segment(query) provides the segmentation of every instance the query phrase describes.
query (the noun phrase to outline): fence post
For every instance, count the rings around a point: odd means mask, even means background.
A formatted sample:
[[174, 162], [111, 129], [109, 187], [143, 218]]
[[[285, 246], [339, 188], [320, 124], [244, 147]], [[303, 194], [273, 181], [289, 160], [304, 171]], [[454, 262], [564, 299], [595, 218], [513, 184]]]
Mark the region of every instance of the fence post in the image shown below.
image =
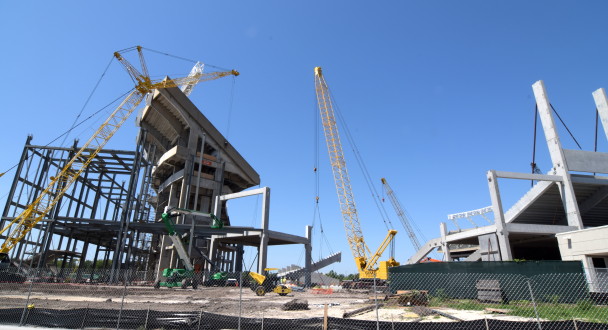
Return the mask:
[[144, 325], [144, 330], [147, 330], [148, 321], [149, 317], [150, 307], [148, 307], [147, 310], [146, 317]]
[[374, 294], [375, 307], [376, 313], [376, 329], [378, 330], [380, 329], [379, 324], [379, 317], [378, 302], [377, 295], [376, 276], [376, 272], [374, 272], [374, 280], [373, 284]]
[[126, 270], [123, 270], [123, 274], [124, 286], [122, 298], [117, 322], [117, 326], [116, 329], [118, 330], [120, 325], [121, 318], [124, 305], [125, 298], [127, 289], [127, 285], [128, 281], [127, 280], [127, 276], [128, 274]]
[[82, 321], [81, 328], [82, 329], [84, 329], [86, 321], [86, 317], [87, 319], [90, 304], [88, 302], [87, 307], [85, 311], [85, 314]]
[[536, 317], [537, 323], [539, 329], [542, 330], [542, 328], [539, 317], [535, 300], [531, 286], [529, 280], [527, 280], [527, 285], [529, 289], [530, 294], [532, 301]]
[[198, 324], [197, 329], [200, 330], [201, 322], [202, 320], [203, 308], [200, 309]]
[[323, 330], [327, 330], [328, 328], [328, 303], [324, 304], [324, 311], [323, 326]]
[[242, 329], [241, 328], [241, 324], [242, 308], [242, 304], [243, 276], [243, 272], [242, 270], [240, 271], [239, 284], [238, 282], [239, 288], [239, 305], [238, 324], [238, 330]]
[[29, 287], [25, 305], [22, 314], [19, 325], [20, 326], [24, 325], [24, 323], [26, 320], [26, 314], [29, 314], [29, 307], [28, 309], [29, 302], [31, 295], [34, 279], [35, 278], [31, 278], [30, 286]]

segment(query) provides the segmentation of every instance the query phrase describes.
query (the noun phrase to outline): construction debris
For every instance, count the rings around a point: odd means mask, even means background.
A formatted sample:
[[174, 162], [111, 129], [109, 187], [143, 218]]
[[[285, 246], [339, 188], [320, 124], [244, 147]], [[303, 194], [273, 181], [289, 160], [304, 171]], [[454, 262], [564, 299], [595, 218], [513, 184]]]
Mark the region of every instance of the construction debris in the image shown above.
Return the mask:
[[443, 316], [450, 319], [458, 321], [463, 321], [462, 319], [440, 311], [421, 306], [414, 306], [412, 309], [413, 312], [421, 316], [422, 317], [432, 315], [438, 315]]
[[492, 313], [507, 314], [511, 312], [511, 310], [507, 309], [489, 308], [487, 308], [483, 309], [487, 312]]
[[360, 314], [382, 307], [385, 304], [379, 304], [375, 305], [371, 305], [367, 306], [348, 312], [343, 313], [343, 318], [347, 318]]
[[294, 299], [282, 305], [282, 310], [307, 310], [309, 309], [309, 305], [307, 300], [298, 299]]
[[398, 290], [396, 295], [389, 297], [390, 301], [396, 299], [398, 304], [402, 306], [427, 306], [429, 301], [428, 296], [428, 291], [424, 290]]

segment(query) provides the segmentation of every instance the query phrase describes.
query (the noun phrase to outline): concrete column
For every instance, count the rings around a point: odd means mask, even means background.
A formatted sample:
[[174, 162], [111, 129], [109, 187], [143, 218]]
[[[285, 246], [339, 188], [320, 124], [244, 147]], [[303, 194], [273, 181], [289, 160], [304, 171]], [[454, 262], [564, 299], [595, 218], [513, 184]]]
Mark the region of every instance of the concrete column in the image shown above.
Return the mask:
[[596, 106], [600, 120], [606, 136], [608, 141], [608, 98], [604, 89], [600, 88], [592, 93]]
[[[157, 281], [162, 275], [163, 269], [171, 267], [172, 260], [174, 259], [173, 252], [166, 249], [172, 242], [167, 236], [168, 235], [163, 235], [161, 241], [157, 268], [156, 272], [157, 276]], [[176, 200], [175, 195], [175, 189], [174, 184], [171, 184], [169, 188], [168, 206], [175, 205]]]
[[305, 235], [307, 242], [305, 245], [305, 287], [311, 287], [311, 283], [312, 249], [312, 226], [305, 226]]
[[[216, 267], [216, 268], [220, 268], [221, 267], [220, 262], [220, 260], [218, 260], [218, 255], [217, 251], [219, 243], [217, 239], [217, 235], [212, 235], [211, 237], [208, 257]], [[215, 271], [212, 265], [210, 265], [211, 267], [210, 271]]]
[[236, 248], [237, 248], [236, 252], [235, 263], [235, 271], [238, 272], [242, 272], [243, 270], [243, 261], [244, 249], [242, 244], [237, 244]]
[[220, 196], [218, 195], [216, 195], [214, 199], [213, 212], [213, 213], [219, 220], [221, 217], [221, 205]]
[[547, 144], [553, 165], [553, 169], [556, 175], [562, 176], [563, 180], [561, 183], [557, 183], [559, 188], [567, 219], [569, 226], [574, 226], [579, 229], [583, 229], [583, 225], [582, 220], [576, 199], [568, 167], [561, 143], [555, 125], [552, 114], [552, 110], [543, 81], [538, 81], [532, 85], [538, 108], [538, 112], [540, 116]]
[[259, 250], [258, 269], [258, 273], [262, 273], [267, 266], [267, 249], [269, 237], [268, 233], [269, 227], [269, 213], [270, 191], [270, 187], [263, 187], [262, 210], [262, 221], [261, 226], [262, 232], [260, 242]]
[[198, 157], [197, 156], [198, 162], [198, 172], [196, 176], [196, 186], [193, 209], [205, 212], [207, 212], [207, 210], [203, 208], [199, 208], [199, 195], [201, 175], [202, 171], [203, 159], [206, 136], [203, 132], [200, 136], [201, 144], [201, 148], [199, 152], [200, 153]]
[[188, 255], [192, 256], [192, 250], [195, 239], [194, 235], [195, 227], [195, 220], [192, 218], [190, 219], [191, 223], [190, 234], [188, 248]]
[[500, 251], [502, 261], [509, 261], [513, 259], [509, 240], [509, 234], [506, 228], [502, 204], [498, 184], [496, 173], [493, 169], [487, 173], [487, 175], [494, 216], [494, 220], [496, 228]]
[[592, 292], [597, 292], [599, 291], [598, 280], [593, 263], [592, 257], [587, 256], [583, 256], [581, 260], [583, 264], [584, 269], [589, 285], [589, 290]]
[[[217, 217], [221, 219], [221, 201], [217, 198], [222, 194], [223, 184], [223, 180], [224, 176], [223, 174], [225, 167], [225, 162], [221, 161], [220, 167], [216, 168], [214, 179], [216, 183], [211, 196], [217, 196], [214, 198], [215, 204], [211, 207], [218, 213], [214, 213]], [[218, 162], [222, 159], [218, 156]]]
[[447, 242], [446, 238], [448, 234], [447, 226], [445, 222], [441, 222], [440, 224], [441, 242], [442, 248], [444, 255], [444, 261], [448, 261], [446, 262], [452, 261], [449, 245]]

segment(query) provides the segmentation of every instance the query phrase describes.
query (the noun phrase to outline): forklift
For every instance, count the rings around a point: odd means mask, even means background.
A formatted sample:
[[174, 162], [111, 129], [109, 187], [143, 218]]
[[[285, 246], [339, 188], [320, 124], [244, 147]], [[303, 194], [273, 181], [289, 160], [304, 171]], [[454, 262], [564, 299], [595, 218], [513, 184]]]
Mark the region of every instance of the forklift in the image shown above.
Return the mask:
[[184, 266], [184, 269], [170, 268], [165, 268], [162, 273], [162, 277], [164, 277], [166, 281], [157, 280], [154, 284], [154, 288], [167, 287], [171, 288], [181, 286], [182, 290], [191, 286], [195, 290], [198, 286], [198, 281], [195, 277], [194, 267], [187, 251], [181, 238], [176, 231], [172, 218], [185, 214], [190, 214], [209, 217], [213, 220], [211, 228], [220, 230], [223, 226], [223, 222], [213, 214], [205, 213], [186, 209], [176, 208], [170, 208], [168, 205], [160, 217], [168, 231], [168, 237], [172, 240], [174, 249], [177, 251], [178, 255]]
[[285, 296], [293, 291], [288, 287], [282, 284], [280, 284], [280, 280], [275, 271], [279, 268], [264, 268], [264, 275], [254, 272], [249, 272], [249, 275], [254, 281], [250, 283], [250, 288], [255, 292], [257, 296], [264, 296], [268, 292], [275, 292], [281, 296]]

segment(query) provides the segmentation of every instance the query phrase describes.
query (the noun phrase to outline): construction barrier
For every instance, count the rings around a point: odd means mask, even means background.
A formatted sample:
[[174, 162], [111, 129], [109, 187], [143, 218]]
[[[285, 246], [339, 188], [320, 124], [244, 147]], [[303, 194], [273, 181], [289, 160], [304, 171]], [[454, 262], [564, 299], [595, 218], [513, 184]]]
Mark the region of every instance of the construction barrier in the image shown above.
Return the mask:
[[[605, 286], [588, 280], [603, 281], [604, 277], [598, 276], [586, 278], [580, 274], [536, 274], [532, 276], [517, 274], [455, 273], [391, 273], [387, 283], [380, 279], [358, 286], [350, 285], [351, 289], [341, 286], [338, 280], [315, 274], [298, 274], [298, 278], [286, 278], [278, 284], [291, 288], [289, 292], [269, 290], [260, 295], [256, 284], [247, 273], [229, 273], [220, 280], [210, 281], [213, 274], [199, 272], [186, 280], [190, 284], [155, 288], [156, 279], [153, 273], [126, 270], [120, 271], [102, 270], [66, 269], [62, 273], [46, 270], [32, 270], [0, 281], [0, 325], [50, 327], [74, 329], [343, 329], [573, 329], [608, 329], [608, 294], [590, 289]], [[194, 289], [192, 282], [199, 284]]]

